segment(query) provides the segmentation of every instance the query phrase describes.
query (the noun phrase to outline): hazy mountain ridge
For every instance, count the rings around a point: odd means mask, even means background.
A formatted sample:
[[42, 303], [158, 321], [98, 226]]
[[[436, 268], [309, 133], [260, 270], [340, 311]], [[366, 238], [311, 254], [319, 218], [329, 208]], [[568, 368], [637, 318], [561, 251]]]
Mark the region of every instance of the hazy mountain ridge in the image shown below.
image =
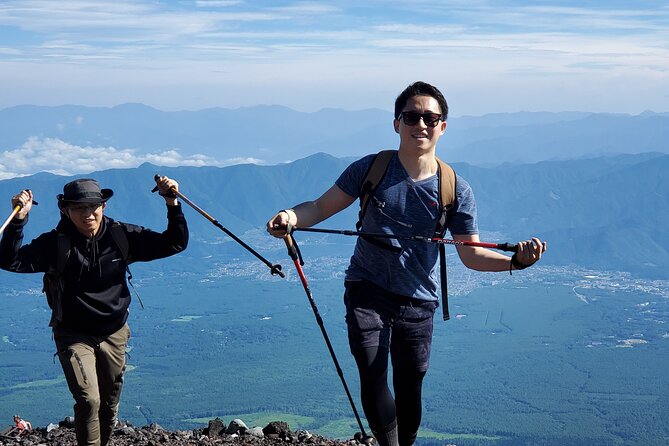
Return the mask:
[[557, 159], [568, 159], [609, 154], [657, 152], [667, 153], [669, 148], [669, 117], [665, 114], [643, 114], [635, 116], [604, 114], [588, 114], [577, 118], [573, 115], [566, 115], [564, 120], [549, 122], [535, 122], [525, 125], [520, 118], [515, 125], [507, 124], [484, 127], [476, 126], [462, 133], [450, 132], [447, 141], [448, 158], [452, 160], [479, 163], [494, 163], [510, 162], [523, 163]]
[[[336, 109], [325, 109], [309, 113], [296, 111], [282, 106], [257, 106], [234, 109], [214, 108], [195, 111], [162, 111], [140, 104], [124, 104], [114, 107], [90, 107], [71, 105], [50, 107], [29, 105], [17, 106], [0, 110], [0, 150], [13, 150], [32, 138], [57, 138], [73, 145], [132, 149], [141, 154], [176, 149], [184, 155], [202, 154], [222, 160], [243, 156], [271, 164], [302, 158], [316, 152], [326, 152], [336, 156], [360, 156], [374, 150], [396, 147], [397, 137], [392, 128], [392, 112], [378, 109], [351, 111]], [[442, 157], [453, 162], [493, 165], [507, 162], [522, 163], [608, 154], [658, 152], [669, 153], [669, 114], [647, 112], [635, 115], [575, 112], [542, 113], [519, 112], [449, 118], [446, 136], [442, 140]]]
[[[485, 168], [462, 163], [452, 163], [456, 171], [472, 185], [478, 204], [480, 230], [485, 233], [495, 233], [513, 242], [535, 234], [548, 240], [550, 251], [543, 262], [556, 265], [577, 265], [593, 268], [628, 271], [645, 276], [668, 278], [669, 238], [664, 229], [669, 210], [669, 180], [665, 173], [669, 168], [669, 154], [648, 154], [613, 156], [585, 160], [547, 161], [534, 164], [512, 165]], [[133, 222], [157, 229], [165, 226], [163, 200], [151, 192], [155, 173], [176, 177], [184, 194], [229, 229], [239, 235], [250, 229], [263, 230], [265, 222], [278, 210], [318, 196], [330, 187], [349, 162], [321, 153], [291, 163], [270, 166], [238, 165], [221, 168], [211, 167], [161, 167], [145, 164], [135, 169], [113, 169], [89, 174], [116, 191], [108, 206], [108, 215], [119, 220]], [[0, 197], [7, 199], [19, 189], [32, 188], [41, 204], [32, 211], [26, 239], [52, 228], [58, 217], [54, 196], [62, 191], [62, 185], [72, 178], [45, 174], [0, 181]], [[205, 253], [209, 242], [228, 239], [226, 235], [185, 205], [193, 242], [189, 252]], [[328, 228], [353, 229], [359, 207], [355, 204], [325, 223]]]

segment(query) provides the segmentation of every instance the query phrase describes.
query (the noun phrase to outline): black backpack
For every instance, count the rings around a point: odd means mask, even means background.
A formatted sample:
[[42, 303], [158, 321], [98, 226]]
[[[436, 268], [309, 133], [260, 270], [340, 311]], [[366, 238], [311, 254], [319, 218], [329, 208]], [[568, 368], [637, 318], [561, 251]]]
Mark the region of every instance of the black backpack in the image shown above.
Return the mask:
[[[385, 176], [390, 161], [398, 150], [385, 150], [378, 153], [369, 168], [362, 182], [360, 197], [360, 206], [359, 217], [356, 227], [359, 232], [362, 228], [362, 221], [374, 193]], [[447, 213], [454, 206], [456, 199], [456, 175], [452, 167], [438, 158], [436, 158], [438, 164], [439, 200], [440, 216], [435, 228], [433, 237], [443, 238], [447, 227]], [[449, 319], [446, 261], [445, 244], [439, 244], [443, 320]], [[365, 240], [386, 249], [394, 249], [394, 247], [371, 238], [366, 237]]]

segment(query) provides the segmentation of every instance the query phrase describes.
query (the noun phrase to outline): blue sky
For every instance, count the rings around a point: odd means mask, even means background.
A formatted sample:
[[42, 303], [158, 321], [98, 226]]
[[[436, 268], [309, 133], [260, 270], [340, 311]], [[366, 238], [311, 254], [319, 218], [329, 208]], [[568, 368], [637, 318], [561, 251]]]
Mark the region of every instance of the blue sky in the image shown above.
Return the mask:
[[164, 110], [279, 104], [307, 112], [329, 107], [355, 110], [369, 108], [391, 109], [396, 94], [414, 79], [432, 82], [445, 92], [454, 116], [513, 111], [581, 111], [639, 113], [645, 110], [669, 111], [669, 5], [664, 1], [487, 1], [483, 0], [341, 1], [143, 0], [5, 0], [0, 3], [0, 109], [19, 104], [111, 106], [127, 102], [140, 102]]

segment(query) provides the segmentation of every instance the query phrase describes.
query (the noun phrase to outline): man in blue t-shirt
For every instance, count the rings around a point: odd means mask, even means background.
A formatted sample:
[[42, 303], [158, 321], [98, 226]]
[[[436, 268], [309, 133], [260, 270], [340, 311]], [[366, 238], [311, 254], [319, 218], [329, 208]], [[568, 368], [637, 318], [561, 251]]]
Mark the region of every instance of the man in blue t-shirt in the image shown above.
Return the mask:
[[[362, 405], [370, 428], [381, 446], [409, 446], [414, 443], [420, 423], [422, 410], [421, 394], [423, 379], [428, 368], [432, 339], [433, 318], [439, 297], [438, 244], [412, 240], [374, 239], [358, 238], [350, 265], [346, 271], [345, 294], [346, 318], [350, 348], [358, 366], [360, 377]], [[424, 82], [415, 82], [404, 90], [395, 101], [394, 128], [400, 137], [399, 149], [390, 161], [385, 176], [376, 189], [362, 221], [364, 232], [390, 234], [400, 236], [432, 236], [440, 215], [436, 152], [437, 142], [446, 129], [448, 109], [446, 100], [437, 88]], [[275, 237], [285, 237], [287, 227], [310, 227], [349, 207], [361, 194], [362, 183], [375, 155], [369, 155], [353, 163], [342, 173], [333, 186], [319, 198], [279, 212], [267, 224], [267, 231]], [[518, 243], [518, 252], [511, 258], [498, 252], [481, 247], [458, 245], [457, 252], [465, 267], [480, 271], [509, 271], [534, 265], [546, 250], [546, 243], [535, 237]], [[448, 229], [455, 240], [479, 242], [475, 200], [469, 184], [457, 175], [455, 204], [448, 213]], [[389, 389], [387, 378], [389, 355], [392, 361], [394, 398]]]

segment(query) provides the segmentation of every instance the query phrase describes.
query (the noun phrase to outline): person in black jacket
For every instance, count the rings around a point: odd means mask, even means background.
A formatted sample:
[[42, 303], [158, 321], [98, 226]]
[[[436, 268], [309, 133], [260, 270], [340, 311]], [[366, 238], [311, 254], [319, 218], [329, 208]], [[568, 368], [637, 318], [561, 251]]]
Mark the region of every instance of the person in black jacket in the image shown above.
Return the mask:
[[[27, 245], [22, 245], [23, 233], [33, 201], [31, 190], [24, 190], [12, 198], [12, 209], [20, 205], [20, 210], [5, 230], [0, 241], [0, 269], [21, 273], [44, 272], [47, 295], [52, 311], [51, 323], [58, 356], [75, 403], [75, 428], [79, 445], [107, 445], [116, 422], [125, 366], [125, 353], [130, 333], [127, 321], [131, 297], [126, 279], [127, 264], [138, 261], [148, 261], [171, 256], [184, 250], [188, 242], [188, 227], [174, 190], [178, 190], [178, 182], [167, 177], [160, 177], [156, 180], [160, 193], [166, 201], [168, 225], [166, 230], [161, 233], [135, 225], [117, 222], [104, 215], [107, 200], [113, 196], [112, 189], [102, 189], [94, 179], [78, 179], [66, 184], [57, 199], [62, 218], [56, 228], [39, 236]], [[47, 286], [47, 278], [51, 278], [52, 286]]]

